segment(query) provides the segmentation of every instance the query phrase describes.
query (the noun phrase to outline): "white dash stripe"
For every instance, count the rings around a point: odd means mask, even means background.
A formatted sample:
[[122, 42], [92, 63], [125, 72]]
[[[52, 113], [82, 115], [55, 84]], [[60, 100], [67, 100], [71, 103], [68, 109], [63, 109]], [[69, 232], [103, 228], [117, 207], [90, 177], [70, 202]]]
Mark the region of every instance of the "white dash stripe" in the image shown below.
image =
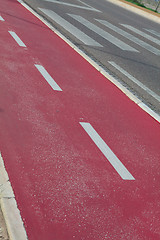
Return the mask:
[[90, 137], [96, 145], [108, 160], [110, 163], [118, 173], [121, 177], [122, 179], [127, 180], [135, 180], [135, 179], [126, 168], [112, 151], [109, 147], [104, 141], [98, 134], [95, 130], [91, 125], [90, 123], [82, 122], [80, 122], [80, 124]]
[[0, 17], [0, 21], [5, 21], [2, 17], [1, 15]]
[[53, 90], [59, 91], [63, 91], [62, 90], [55, 81], [49, 74], [45, 69], [43, 66], [35, 64], [35, 66], [41, 74], [46, 80], [50, 86], [51, 86]]
[[26, 47], [26, 46], [22, 41], [17, 35], [15, 32], [11, 31], [9, 31], [9, 32], [14, 39], [16, 41], [18, 45], [22, 47]]
[[114, 62], [112, 61], [108, 61], [109, 65], [110, 64], [114, 67], [120, 72], [131, 80], [131, 81], [135, 83], [144, 90], [158, 101], [160, 102], [160, 96], [158, 95], [150, 89], [143, 84], [130, 74], [126, 71], [123, 69], [118, 65]]

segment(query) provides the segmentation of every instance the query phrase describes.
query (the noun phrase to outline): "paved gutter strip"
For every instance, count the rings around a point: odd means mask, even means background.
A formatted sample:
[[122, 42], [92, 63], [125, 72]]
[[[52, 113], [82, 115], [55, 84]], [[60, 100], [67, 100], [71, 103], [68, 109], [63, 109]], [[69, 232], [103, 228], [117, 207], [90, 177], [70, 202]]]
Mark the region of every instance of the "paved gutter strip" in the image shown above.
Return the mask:
[[9, 179], [8, 175], [5, 169], [3, 160], [0, 152], [0, 197], [0, 202], [2, 211], [5, 221], [9, 237], [10, 240], [26, 240], [28, 239], [26, 233], [20, 214], [11, 185]]

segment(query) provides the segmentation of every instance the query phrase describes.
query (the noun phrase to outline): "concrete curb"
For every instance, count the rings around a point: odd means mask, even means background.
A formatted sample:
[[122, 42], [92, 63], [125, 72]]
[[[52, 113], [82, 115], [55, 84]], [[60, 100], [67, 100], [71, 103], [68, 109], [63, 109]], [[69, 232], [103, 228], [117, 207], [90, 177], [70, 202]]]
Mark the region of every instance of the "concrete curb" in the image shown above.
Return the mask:
[[8, 175], [5, 169], [3, 160], [1, 154], [0, 152], [0, 155], [0, 199], [1, 209], [3, 214], [9, 237], [10, 240], [19, 240], [17, 239], [24, 240], [28, 240], [24, 226], [20, 213], [19, 209], [18, 209], [14, 194], [10, 183]]
[[137, 6], [136, 5], [123, 0], [105, 0], [119, 6], [130, 11], [140, 15], [141, 16], [142, 16], [148, 19], [160, 24], [160, 13], [159, 15], [147, 9]]

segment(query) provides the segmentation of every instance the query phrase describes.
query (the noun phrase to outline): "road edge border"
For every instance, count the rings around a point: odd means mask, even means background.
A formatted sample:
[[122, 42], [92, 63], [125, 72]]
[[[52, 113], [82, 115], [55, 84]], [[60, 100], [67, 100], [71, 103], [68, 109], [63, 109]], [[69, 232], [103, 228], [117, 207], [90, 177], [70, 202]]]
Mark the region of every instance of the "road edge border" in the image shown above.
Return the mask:
[[28, 240], [28, 239], [24, 225], [17, 204], [13, 190], [11, 186], [7, 172], [5, 168], [4, 162], [0, 151], [0, 173], [1, 171], [0, 180], [0, 203], [2, 212], [6, 226], [8, 235], [10, 240], [15, 240], [19, 239], [24, 240]]

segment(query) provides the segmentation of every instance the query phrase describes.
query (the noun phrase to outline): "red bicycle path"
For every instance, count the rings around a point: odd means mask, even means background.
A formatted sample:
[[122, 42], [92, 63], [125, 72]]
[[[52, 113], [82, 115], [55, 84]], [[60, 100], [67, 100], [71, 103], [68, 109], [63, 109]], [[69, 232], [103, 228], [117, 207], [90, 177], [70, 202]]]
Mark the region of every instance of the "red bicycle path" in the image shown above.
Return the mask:
[[[2, 0], [0, 14], [6, 21], [0, 21], [0, 54], [0, 150], [10, 179], [29, 240], [53, 240], [87, 239], [91, 240], [114, 239], [160, 239], [160, 190], [159, 186], [160, 178], [160, 124], [151, 117], [134, 103], [59, 37], [15, 0]], [[89, 122], [134, 177], [133, 181], [123, 180], [107, 160], [81, 126], [79, 122]], [[41, 64], [48, 72], [62, 89], [62, 91], [54, 91], [35, 68], [34, 64]], [[21, 39], [26, 44], [27, 48], [19, 47], [8, 31], [15, 31]]]

